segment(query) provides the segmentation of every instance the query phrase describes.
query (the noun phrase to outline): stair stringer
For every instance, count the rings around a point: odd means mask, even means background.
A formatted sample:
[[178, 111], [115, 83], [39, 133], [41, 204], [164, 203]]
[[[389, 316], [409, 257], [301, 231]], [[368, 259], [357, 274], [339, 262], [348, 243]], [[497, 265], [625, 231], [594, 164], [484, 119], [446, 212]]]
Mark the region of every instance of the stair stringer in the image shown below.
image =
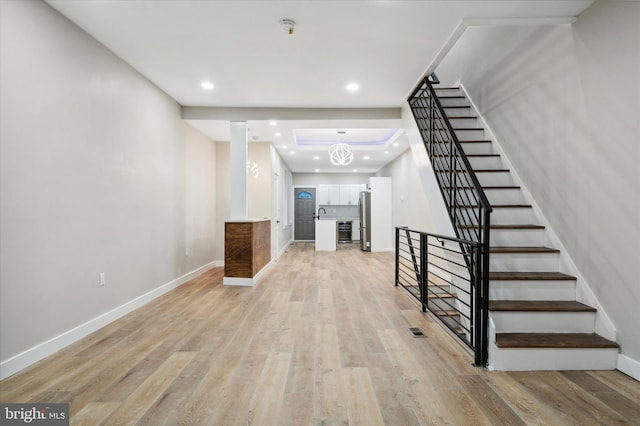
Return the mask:
[[[545, 226], [545, 244], [560, 250], [559, 271], [576, 277], [576, 293], [575, 300], [597, 309], [595, 325], [595, 333], [613, 341], [617, 341], [617, 331], [614, 324], [597, 298], [586, 280], [572, 259], [562, 242], [545, 216], [543, 212], [514, 167], [506, 153], [503, 149], [500, 141], [492, 131], [490, 126], [478, 109], [463, 84], [459, 82], [457, 85], [464, 94], [476, 115], [480, 126], [484, 128], [486, 139], [491, 140], [495, 153], [500, 154], [504, 168], [509, 169], [515, 186], [520, 186], [521, 195], [524, 200], [532, 206], [533, 212], [538, 224]], [[495, 346], [495, 328], [493, 338], [490, 338], [490, 348]]]

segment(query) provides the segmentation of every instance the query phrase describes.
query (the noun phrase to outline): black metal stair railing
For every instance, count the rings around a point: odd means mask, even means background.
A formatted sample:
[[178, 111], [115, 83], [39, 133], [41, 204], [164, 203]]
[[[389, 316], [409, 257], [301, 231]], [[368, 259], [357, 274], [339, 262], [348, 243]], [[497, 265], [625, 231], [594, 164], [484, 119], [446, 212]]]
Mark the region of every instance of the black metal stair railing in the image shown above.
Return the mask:
[[[480, 304], [481, 322], [475, 325], [483, 328], [483, 337], [476, 342], [481, 346], [480, 364], [486, 365], [488, 354], [488, 310], [490, 218], [492, 208], [475, 174], [450, 122], [431, 82], [436, 78], [432, 75], [423, 79], [408, 99], [409, 104], [425, 145], [457, 238], [459, 240], [475, 242], [479, 244], [478, 274], [479, 280], [478, 299]], [[470, 274], [472, 274], [470, 262], [473, 256], [469, 245], [461, 243], [460, 248]]]
[[480, 261], [481, 245], [476, 242], [421, 232], [403, 227], [396, 227], [395, 286], [400, 285], [421, 303], [423, 312], [430, 311], [458, 338], [462, 340], [474, 353], [474, 364], [480, 366], [486, 365], [486, 337], [483, 324], [481, 269]]

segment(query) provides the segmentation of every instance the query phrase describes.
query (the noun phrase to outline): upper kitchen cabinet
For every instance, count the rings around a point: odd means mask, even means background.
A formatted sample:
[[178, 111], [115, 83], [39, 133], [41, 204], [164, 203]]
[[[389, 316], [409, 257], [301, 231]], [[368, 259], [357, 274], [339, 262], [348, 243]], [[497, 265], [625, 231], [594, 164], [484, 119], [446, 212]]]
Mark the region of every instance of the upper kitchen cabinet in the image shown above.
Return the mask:
[[359, 199], [359, 192], [367, 189], [365, 184], [320, 184], [318, 187], [318, 200], [320, 205], [358, 205]]
[[340, 185], [330, 184], [319, 184], [318, 187], [318, 199], [319, 205], [340, 205]]

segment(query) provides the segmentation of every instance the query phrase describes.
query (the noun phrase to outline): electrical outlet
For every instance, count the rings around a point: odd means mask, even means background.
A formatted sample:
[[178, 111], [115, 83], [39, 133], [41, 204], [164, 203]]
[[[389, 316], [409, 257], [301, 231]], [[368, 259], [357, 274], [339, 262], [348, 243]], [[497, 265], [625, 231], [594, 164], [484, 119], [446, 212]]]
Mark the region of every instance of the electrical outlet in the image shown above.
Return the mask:
[[188, 257], [189, 255], [189, 249], [190, 248], [186, 247], [185, 252], [185, 256]]
[[99, 273], [99, 286], [104, 286], [106, 282], [105, 275], [105, 273], [103, 272], [101, 273]]

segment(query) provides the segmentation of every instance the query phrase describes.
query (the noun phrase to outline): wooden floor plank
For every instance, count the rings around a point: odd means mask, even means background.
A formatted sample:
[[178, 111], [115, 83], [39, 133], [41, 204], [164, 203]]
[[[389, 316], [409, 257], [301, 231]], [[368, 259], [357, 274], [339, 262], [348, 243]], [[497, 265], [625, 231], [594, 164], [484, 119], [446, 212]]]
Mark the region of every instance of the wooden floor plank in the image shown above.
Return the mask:
[[92, 402], [88, 404], [74, 416], [70, 420], [74, 426], [94, 426], [100, 424], [116, 410], [121, 404], [117, 402]]
[[[428, 313], [422, 313], [417, 302], [403, 288], [394, 286], [394, 261], [391, 253], [364, 253], [357, 245], [341, 244], [336, 252], [315, 252], [312, 243], [293, 243], [253, 287], [222, 286], [222, 268], [214, 268], [40, 362], [0, 382], [0, 402], [66, 402], [71, 404], [72, 424], [190, 425], [195, 424], [233, 425], [237, 424], [320, 425], [376, 424], [398, 425], [465, 424], [640, 424], [640, 383], [619, 372], [492, 372], [472, 366], [473, 354]], [[415, 338], [407, 328], [419, 327], [427, 337]]]
[[384, 425], [384, 421], [380, 412], [379, 407], [372, 384], [368, 368], [358, 367], [348, 367], [342, 369], [342, 379], [344, 388], [347, 396], [349, 425], [360, 425], [367, 426]]
[[175, 352], [130, 395], [113, 413], [105, 422], [106, 425], [114, 425], [133, 424], [138, 420], [157, 399], [193, 358], [196, 354], [193, 352]]

